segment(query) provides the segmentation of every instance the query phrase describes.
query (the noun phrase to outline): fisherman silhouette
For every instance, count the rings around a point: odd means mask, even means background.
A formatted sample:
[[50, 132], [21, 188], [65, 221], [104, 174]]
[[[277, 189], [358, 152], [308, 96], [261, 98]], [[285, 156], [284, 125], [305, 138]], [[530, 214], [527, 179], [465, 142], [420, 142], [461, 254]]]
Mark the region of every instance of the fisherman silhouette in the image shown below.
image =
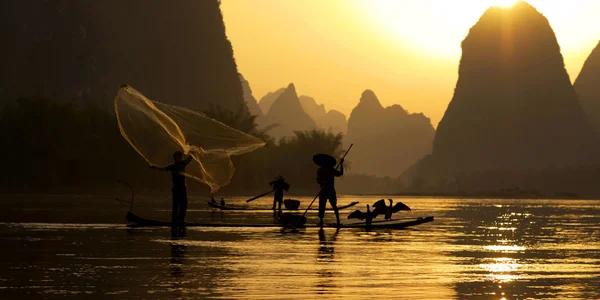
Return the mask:
[[173, 154], [174, 162], [166, 167], [160, 167], [152, 165], [150, 168], [162, 171], [167, 171], [171, 172], [172, 178], [172, 223], [183, 223], [185, 218], [187, 207], [187, 190], [184, 173], [186, 167], [193, 159], [191, 155], [184, 159], [184, 153], [177, 151]]
[[283, 202], [284, 190], [287, 191], [289, 190], [290, 186], [286, 181], [285, 183], [285, 178], [281, 176], [277, 176], [273, 181], [269, 182], [269, 185], [271, 185], [273, 189], [274, 193], [274, 197], [273, 201], [272, 210], [276, 210], [276, 205], [278, 205], [278, 210], [281, 211], [281, 207]]
[[[339, 171], [335, 168], [336, 162], [333, 157], [326, 155], [316, 155], [312, 158], [320, 167], [317, 171], [317, 183], [319, 183], [321, 187], [321, 191], [319, 195], [319, 205], [318, 216], [320, 220], [318, 225], [323, 228], [323, 221], [327, 200], [331, 205], [336, 217], [337, 227], [340, 227], [341, 223], [340, 222], [339, 211], [337, 207], [337, 197], [335, 187], [335, 177], [343, 176], [344, 172], [343, 162], [344, 162], [343, 157], [340, 161], [340, 169]], [[330, 159], [319, 159], [327, 156]]]

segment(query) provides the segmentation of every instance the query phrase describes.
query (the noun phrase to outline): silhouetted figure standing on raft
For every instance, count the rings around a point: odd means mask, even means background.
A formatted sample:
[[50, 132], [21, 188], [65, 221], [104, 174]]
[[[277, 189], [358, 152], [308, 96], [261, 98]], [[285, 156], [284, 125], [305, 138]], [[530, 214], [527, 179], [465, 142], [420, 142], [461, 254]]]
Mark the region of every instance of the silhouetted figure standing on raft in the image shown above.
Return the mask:
[[334, 184], [335, 182], [335, 177], [343, 176], [344, 172], [343, 164], [344, 160], [343, 157], [340, 162], [340, 169], [339, 171], [335, 168], [336, 162], [332, 156], [331, 160], [317, 161], [316, 156], [312, 159], [321, 167], [317, 171], [317, 181], [321, 187], [321, 191], [319, 195], [319, 207], [318, 216], [320, 220], [319, 225], [321, 228], [323, 225], [323, 221], [327, 200], [330, 203], [335, 214], [337, 223], [337, 227], [340, 227], [339, 211], [337, 207], [337, 197]]
[[276, 205], [278, 205], [278, 209], [281, 210], [281, 207], [283, 202], [284, 190], [287, 191], [290, 187], [290, 186], [286, 181], [285, 183], [285, 178], [281, 176], [277, 176], [273, 181], [269, 182], [269, 185], [271, 185], [274, 191], [274, 197], [273, 201], [272, 210], [276, 210]]
[[174, 162], [167, 166], [163, 167], [151, 166], [152, 169], [171, 172], [172, 178], [172, 223], [183, 223], [185, 217], [187, 206], [187, 190], [184, 172], [186, 167], [193, 159], [191, 155], [184, 159], [184, 153], [177, 151], [173, 154]]

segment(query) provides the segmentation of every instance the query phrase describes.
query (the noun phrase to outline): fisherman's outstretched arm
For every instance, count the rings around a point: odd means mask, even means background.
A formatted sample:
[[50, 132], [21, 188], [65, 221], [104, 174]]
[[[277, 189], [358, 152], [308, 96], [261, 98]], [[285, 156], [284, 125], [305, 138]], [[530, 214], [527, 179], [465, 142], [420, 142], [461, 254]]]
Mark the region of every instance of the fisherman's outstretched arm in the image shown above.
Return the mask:
[[150, 168], [153, 169], [161, 171], [170, 171], [174, 169], [175, 165], [176, 164], [169, 164], [171, 165], [164, 166], [162, 167], [154, 165], [151, 165]]
[[[163, 167], [152, 165], [151, 164], [150, 168], [153, 169], [161, 171], [176, 171], [180, 168], [177, 165], [177, 163], [173, 163], [171, 164]], [[184, 165], [186, 165], [190, 163], [193, 159], [194, 158], [190, 155], [188, 155], [188, 157], [184, 160], [182, 161]]]

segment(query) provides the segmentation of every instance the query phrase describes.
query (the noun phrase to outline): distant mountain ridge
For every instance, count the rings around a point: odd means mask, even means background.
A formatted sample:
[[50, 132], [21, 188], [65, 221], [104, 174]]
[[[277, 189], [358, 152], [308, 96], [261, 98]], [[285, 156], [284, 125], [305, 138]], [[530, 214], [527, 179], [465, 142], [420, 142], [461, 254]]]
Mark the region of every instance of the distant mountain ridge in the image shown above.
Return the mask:
[[269, 111], [272, 105], [279, 96], [285, 92], [286, 88], [280, 88], [274, 92], [270, 92], [268, 93], [259, 100], [258, 104], [263, 114], [266, 115]]
[[420, 161], [404, 174], [405, 181], [423, 178], [433, 185], [439, 180], [463, 178], [460, 189], [492, 189], [526, 185], [519, 176], [501, 177], [490, 176], [482, 185], [468, 180], [482, 178], [497, 171], [524, 172], [579, 166], [597, 162], [598, 138], [587, 121], [565, 68], [559, 45], [547, 19], [528, 3], [521, 1], [508, 8], [491, 7], [471, 29], [462, 44], [462, 56], [459, 68], [459, 77], [453, 97], [438, 127], [434, 142], [432, 155]]
[[265, 125], [277, 124], [278, 125], [268, 132], [272, 136], [278, 139], [287, 136], [292, 136], [294, 131], [301, 130], [310, 130], [316, 127], [316, 123], [309, 115], [304, 112], [296, 91], [294, 84], [290, 83], [286, 89], [277, 97], [270, 107], [267, 113], [261, 121]]
[[331, 130], [331, 132], [335, 134], [340, 133], [346, 133], [347, 129], [347, 123], [346, 116], [342, 113], [338, 111], [334, 110], [326, 111], [324, 104], [318, 104], [314, 98], [307, 96], [300, 96], [299, 99], [305, 112], [316, 122], [317, 126], [327, 131]]
[[[347, 123], [346, 116], [340, 112], [335, 110], [326, 111], [324, 104], [318, 104], [314, 98], [305, 95], [297, 96], [302, 112], [308, 115], [312, 119], [315, 124], [314, 128], [320, 128], [326, 131], [330, 131], [335, 134], [340, 133], [346, 133], [347, 129]], [[282, 88], [268, 93], [260, 99], [259, 104], [261, 111], [267, 115], [275, 102], [286, 90], [286, 88]], [[298, 112], [292, 112], [292, 108], [285, 112], [292, 114], [287, 118], [280, 118], [279, 126], [287, 126], [288, 120], [293, 120], [296, 118], [295, 114], [297, 113], [303, 115]], [[260, 119], [259, 122], [262, 128], [272, 124], [273, 119], [271, 116], [270, 120], [266, 119]], [[278, 114], [282, 114], [281, 110]]]
[[352, 158], [352, 172], [362, 174], [397, 177], [413, 163], [424, 156], [431, 153], [431, 147], [435, 131], [429, 119], [422, 114], [410, 114], [399, 105], [394, 105], [384, 108], [372, 90], [365, 90], [362, 95], [358, 104], [353, 110], [348, 121], [348, 131], [345, 143], [354, 143]]
[[336, 110], [329, 110], [321, 121], [318, 122], [318, 125], [326, 131], [330, 131], [335, 134], [339, 133], [346, 134], [347, 132], [347, 121], [346, 116], [342, 113]]
[[596, 131], [600, 133], [600, 41], [587, 59], [580, 73], [574, 83], [574, 88], [578, 95], [581, 106], [589, 121], [593, 126]]
[[263, 114], [254, 96], [253, 95], [249, 82], [245, 79], [241, 73], [239, 75], [242, 86], [244, 99], [249, 110], [250, 114], [254, 115], [260, 118]]
[[325, 105], [323, 104], [317, 104], [316, 100], [313, 98], [308, 96], [302, 95], [300, 97], [299, 95], [299, 100], [302, 106], [304, 111], [316, 121], [325, 117], [326, 113]]

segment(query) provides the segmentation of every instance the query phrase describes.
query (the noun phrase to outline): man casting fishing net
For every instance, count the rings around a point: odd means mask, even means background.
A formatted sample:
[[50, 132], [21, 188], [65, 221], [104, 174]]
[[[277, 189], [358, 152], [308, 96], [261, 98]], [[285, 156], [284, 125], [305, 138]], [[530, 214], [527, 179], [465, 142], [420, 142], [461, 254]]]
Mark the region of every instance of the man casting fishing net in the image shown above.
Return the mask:
[[[230, 127], [199, 112], [185, 107], [176, 106], [150, 100], [130, 86], [122, 84], [114, 101], [114, 107], [121, 135], [153, 168], [171, 172], [173, 183], [173, 202], [172, 223], [183, 222], [186, 213], [187, 203], [186, 177], [208, 185], [212, 194], [229, 183], [235, 171], [231, 156], [244, 154], [265, 146], [263, 141], [255, 137]], [[172, 154], [174, 161], [170, 159]], [[187, 154], [186, 158], [183, 153]]]
[[173, 155], [174, 162], [168, 166], [160, 167], [153, 165], [149, 166], [153, 169], [171, 172], [172, 180], [172, 223], [183, 223], [185, 218], [188, 203], [186, 182], [184, 173], [186, 167], [194, 158], [190, 155], [184, 159], [184, 154], [180, 151], [176, 151]]

